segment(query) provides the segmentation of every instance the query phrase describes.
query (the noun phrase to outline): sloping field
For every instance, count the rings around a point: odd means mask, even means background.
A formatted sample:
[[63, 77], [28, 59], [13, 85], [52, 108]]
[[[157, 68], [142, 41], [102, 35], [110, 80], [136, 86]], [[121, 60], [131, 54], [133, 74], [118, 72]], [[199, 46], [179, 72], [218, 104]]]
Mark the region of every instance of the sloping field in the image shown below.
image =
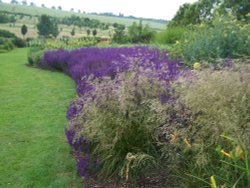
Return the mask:
[[[32, 6], [16, 5], [4, 3], [1, 3], [0, 10], [1, 11], [6, 11], [14, 13], [23, 13], [33, 15], [33, 16], [38, 15], [47, 14], [51, 16], [59, 17], [63, 17], [67, 16], [68, 17], [72, 15], [80, 16], [83, 17], [87, 17], [91, 19], [96, 19], [102, 21], [100, 22], [117, 23], [123, 24], [127, 26], [131, 25], [134, 21], [139, 21], [139, 19], [121, 18], [117, 17], [113, 17], [98, 15], [79, 13], [72, 12], [60, 10], [54, 10], [49, 8], [45, 8]], [[149, 24], [151, 28], [158, 29], [164, 29], [166, 28], [166, 24], [150, 21], [143, 21], [144, 24]]]

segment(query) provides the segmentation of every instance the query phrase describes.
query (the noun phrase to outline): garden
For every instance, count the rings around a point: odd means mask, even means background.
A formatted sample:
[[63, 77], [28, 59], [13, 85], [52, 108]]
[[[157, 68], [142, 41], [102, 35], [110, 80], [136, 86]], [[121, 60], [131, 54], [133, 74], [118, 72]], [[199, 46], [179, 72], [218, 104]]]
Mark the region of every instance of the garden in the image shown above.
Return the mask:
[[[172, 188], [178, 187], [189, 188], [197, 187], [224, 188], [250, 188], [250, 3], [243, 0], [237, 3], [226, 0], [222, 2], [216, 0], [209, 4], [204, 0], [200, 0], [195, 3], [182, 5], [175, 16], [168, 24], [165, 30], [157, 32], [140, 22], [127, 27], [118, 24], [114, 24], [114, 33], [111, 38], [105, 39], [96, 37], [64, 38], [43, 37], [26, 43], [29, 49], [18, 49], [5, 53], [15, 46], [14, 42], [18, 40], [15, 36], [0, 38], [0, 45], [4, 50], [0, 56], [7, 58], [8, 54], [21, 52], [27, 54], [26, 67], [16, 67], [17, 71], [25, 71], [22, 76], [29, 87], [38, 96], [24, 92], [25, 102], [34, 109], [34, 115], [30, 114], [32, 123], [42, 130], [39, 118], [49, 118], [43, 123], [53, 127], [54, 132], [61, 130], [56, 137], [47, 133], [41, 137], [52, 140], [47, 142], [51, 149], [49, 154], [57, 153], [56, 158], [63, 161], [59, 164], [57, 160], [47, 164], [43, 158], [38, 159], [48, 165], [54, 165], [62, 175], [53, 176], [58, 182], [48, 183], [45, 179], [42, 185], [30, 185], [27, 180], [26, 187], [59, 187], [114, 187], [121, 188], [125, 187]], [[41, 117], [37, 107], [31, 104], [41, 99], [44, 112]], [[30, 148], [27, 144], [27, 152], [38, 151], [39, 144], [32, 143], [36, 147]], [[39, 85], [50, 88], [48, 92], [38, 93]], [[13, 70], [15, 65], [9, 64], [4, 67], [2, 63], [3, 69]], [[29, 142], [29, 138], [24, 138], [20, 135], [19, 141]], [[26, 124], [27, 116], [22, 113], [23, 118], [18, 116]], [[44, 146], [44, 152], [40, 155], [45, 155], [50, 149]], [[36, 128], [29, 127], [31, 133], [35, 132]], [[44, 74], [46, 80], [42, 80], [40, 74]], [[40, 166], [39, 172], [47, 171]], [[3, 102], [4, 108], [8, 111], [7, 105]], [[66, 180], [63, 172], [67, 171]], [[61, 125], [54, 127], [58, 121]], [[3, 186], [9, 182], [3, 181]], [[16, 90], [20, 89], [16, 84]], [[7, 113], [6, 116], [14, 116]], [[40, 136], [36, 134], [40, 141]]]

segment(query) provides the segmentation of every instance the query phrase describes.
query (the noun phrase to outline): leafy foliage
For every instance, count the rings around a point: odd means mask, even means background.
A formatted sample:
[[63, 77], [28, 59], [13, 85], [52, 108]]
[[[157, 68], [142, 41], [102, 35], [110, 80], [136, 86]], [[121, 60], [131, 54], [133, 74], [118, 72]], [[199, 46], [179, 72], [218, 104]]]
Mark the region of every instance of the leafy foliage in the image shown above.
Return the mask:
[[7, 38], [17, 38], [16, 35], [6, 30], [0, 30], [0, 37]]
[[32, 47], [34, 48], [30, 48], [28, 55], [28, 64], [31, 66], [39, 66], [39, 64], [44, 53], [44, 50], [42, 48], [38, 47]]
[[0, 13], [0, 23], [7, 23], [11, 22], [11, 20], [10, 16], [2, 13]]
[[52, 19], [53, 18], [47, 15], [41, 15], [41, 17], [39, 19], [39, 23], [37, 24], [38, 34], [41, 36], [47, 37], [52, 36], [56, 37], [59, 33], [58, 26], [56, 21]]
[[171, 19], [170, 25], [175, 26], [187, 26], [191, 24], [198, 24], [205, 21], [206, 22], [212, 20], [214, 16], [214, 10], [218, 10], [222, 16], [231, 13], [239, 19], [246, 19], [247, 15], [250, 11], [250, 2], [247, 0], [240, 0], [236, 1], [232, 0], [223, 0], [225, 1], [217, 0], [198, 0], [200, 1], [191, 4], [187, 3], [181, 6], [172, 20]]
[[115, 32], [113, 36], [113, 42], [120, 43], [126, 43], [127, 41], [127, 37], [125, 33], [125, 26], [123, 25], [115, 24], [114, 26], [115, 28]]
[[173, 44], [177, 42], [177, 41], [181, 41], [183, 38], [186, 31], [187, 33], [187, 29], [183, 27], [166, 27], [168, 28], [164, 31], [160, 32], [155, 35], [155, 37], [154, 41], [159, 44]]
[[14, 45], [10, 39], [8, 39], [0, 37], [0, 52], [6, 52], [12, 50], [14, 47]]
[[155, 33], [154, 32], [149, 26], [149, 25], [142, 26], [142, 21], [140, 21], [138, 25], [135, 21], [131, 26], [128, 27], [128, 40], [133, 43], [149, 43], [153, 37]]
[[241, 22], [236, 20], [232, 15], [225, 17], [221, 17], [219, 16], [215, 19], [213, 21], [211, 25], [201, 24], [199, 26], [195, 26], [193, 31], [188, 32], [185, 36], [183, 40], [175, 44], [171, 50], [171, 54], [175, 57], [181, 57], [190, 65], [194, 64], [195, 62], [204, 60], [208, 62], [214, 62], [215, 59], [222, 58], [228, 58], [226, 57], [237, 58], [242, 57], [250, 55], [250, 29], [250, 25]]

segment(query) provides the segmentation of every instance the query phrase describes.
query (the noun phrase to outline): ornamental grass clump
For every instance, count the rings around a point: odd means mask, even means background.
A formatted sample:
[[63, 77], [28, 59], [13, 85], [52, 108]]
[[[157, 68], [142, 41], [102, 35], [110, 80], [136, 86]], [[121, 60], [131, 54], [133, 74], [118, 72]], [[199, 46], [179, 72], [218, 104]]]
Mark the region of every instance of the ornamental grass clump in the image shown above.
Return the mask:
[[[182, 98], [186, 106], [192, 112], [192, 121], [188, 130], [186, 129], [182, 132], [182, 136], [188, 138], [191, 147], [187, 153], [183, 152], [182, 154], [185, 158], [189, 162], [183, 165], [183, 172], [193, 175], [188, 177], [189, 181], [186, 181], [186, 185], [190, 184], [190, 187], [201, 187], [205, 185], [200, 179], [208, 180], [210, 176], [225, 174], [224, 179], [216, 180], [222, 185], [223, 182], [230, 186], [237, 181], [242, 185], [247, 185], [248, 180], [246, 176], [238, 181], [241, 175], [238, 169], [230, 168], [219, 161], [222, 154], [229, 158], [231, 154], [227, 151], [232, 151], [232, 145], [225, 139], [221, 136], [223, 135], [231, 138], [245, 146], [244, 150], [249, 153], [250, 149], [250, 78], [250, 68], [249, 64], [245, 64], [239, 65], [235, 64], [232, 66], [217, 70], [208, 69], [195, 71], [195, 78], [192, 82], [182, 79], [178, 85], [178, 91]], [[199, 178], [191, 178], [195, 176]]]
[[[160, 165], [162, 154], [161, 147], [169, 142], [168, 138], [170, 133], [166, 131], [168, 127], [185, 127], [185, 123], [186, 119], [181, 117], [176, 110], [178, 105], [185, 112], [185, 106], [178, 101], [178, 95], [171, 88], [172, 82], [178, 78], [182, 73], [179, 62], [161, 61], [150, 61], [149, 56], [153, 57], [157, 52], [153, 55], [148, 52], [143, 56], [137, 53], [137, 56], [127, 57], [123, 60], [127, 68], [125, 71], [118, 65], [115, 77], [89, 78], [87, 82], [91, 89], [86, 92], [78, 98], [75, 104], [73, 112], [79, 111], [74, 115], [69, 115], [70, 118], [68, 130], [76, 130], [76, 136], [73, 138], [77, 141], [81, 137], [89, 139], [91, 144], [90, 153], [90, 157], [93, 161], [100, 160], [100, 166], [97, 172], [99, 178], [116, 178], [131, 181], [135, 180], [143, 174], [147, 173], [153, 168]], [[77, 105], [80, 103], [84, 105]]]

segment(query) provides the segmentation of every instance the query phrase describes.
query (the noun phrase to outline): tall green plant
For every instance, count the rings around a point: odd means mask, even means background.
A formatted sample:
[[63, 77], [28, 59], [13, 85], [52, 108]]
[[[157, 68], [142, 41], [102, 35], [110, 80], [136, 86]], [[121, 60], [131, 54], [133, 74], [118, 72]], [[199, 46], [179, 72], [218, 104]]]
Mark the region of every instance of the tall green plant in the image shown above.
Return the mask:
[[185, 33], [186, 32], [188, 32], [186, 31], [188, 30], [183, 27], [166, 27], [168, 28], [164, 31], [160, 32], [155, 35], [155, 37], [154, 41], [159, 44], [173, 44], [177, 42], [177, 41], [181, 41], [182, 40]]

